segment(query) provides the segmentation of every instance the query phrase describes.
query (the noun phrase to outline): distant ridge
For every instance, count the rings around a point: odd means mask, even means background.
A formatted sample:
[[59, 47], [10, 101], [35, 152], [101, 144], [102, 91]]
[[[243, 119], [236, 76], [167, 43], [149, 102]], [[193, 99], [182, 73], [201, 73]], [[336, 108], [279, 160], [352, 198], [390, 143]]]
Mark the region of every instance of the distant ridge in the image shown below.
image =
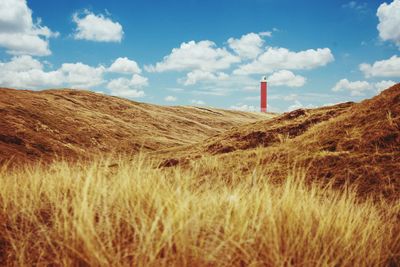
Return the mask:
[[[261, 159], [269, 169], [273, 169], [272, 178], [287, 178], [287, 166], [302, 166], [307, 169], [307, 177], [312, 180], [334, 181], [336, 185], [342, 185], [347, 182], [358, 185], [361, 192], [368, 196], [370, 192], [379, 192], [391, 198], [400, 198], [400, 84], [397, 84], [371, 99], [365, 100], [360, 103], [344, 103], [332, 106], [312, 109], [300, 109], [280, 115], [272, 119], [235, 127], [200, 143], [183, 147], [167, 149], [159, 152], [163, 158], [161, 165], [171, 166], [184, 163], [204, 155], [214, 155], [221, 158], [222, 165], [226, 157], [230, 162], [233, 156], [244, 165], [247, 171], [252, 172], [255, 164], [256, 151], [262, 155]], [[225, 169], [229, 170], [234, 167], [227, 165]]]
[[111, 152], [132, 153], [141, 149], [149, 151], [199, 142], [204, 139], [222, 132], [232, 127], [268, 118], [268, 115], [199, 107], [176, 107], [160, 106], [136, 102], [87, 91], [69, 90], [70, 89], [37, 91], [8, 89], [0, 88], [0, 161], [21, 161], [52, 160], [56, 155], [68, 158], [84, 157], [96, 152]]

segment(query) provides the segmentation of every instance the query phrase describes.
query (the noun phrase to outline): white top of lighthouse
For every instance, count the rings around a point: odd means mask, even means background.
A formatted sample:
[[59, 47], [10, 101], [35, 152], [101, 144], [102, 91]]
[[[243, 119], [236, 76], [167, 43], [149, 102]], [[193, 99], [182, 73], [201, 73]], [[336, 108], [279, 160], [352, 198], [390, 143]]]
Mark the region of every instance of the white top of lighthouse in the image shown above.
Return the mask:
[[268, 77], [264, 76], [261, 78], [261, 82], [267, 82], [267, 78]]

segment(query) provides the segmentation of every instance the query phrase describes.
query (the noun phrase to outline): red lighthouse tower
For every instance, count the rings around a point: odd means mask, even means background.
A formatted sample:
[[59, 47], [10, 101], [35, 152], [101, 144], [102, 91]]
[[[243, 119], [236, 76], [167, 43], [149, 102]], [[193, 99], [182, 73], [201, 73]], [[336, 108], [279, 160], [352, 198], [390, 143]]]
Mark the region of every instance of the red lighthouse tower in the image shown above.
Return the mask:
[[261, 112], [267, 112], [267, 81], [266, 76], [263, 76], [260, 83], [261, 84], [260, 87], [261, 90], [260, 95], [261, 99], [260, 100], [260, 106]]

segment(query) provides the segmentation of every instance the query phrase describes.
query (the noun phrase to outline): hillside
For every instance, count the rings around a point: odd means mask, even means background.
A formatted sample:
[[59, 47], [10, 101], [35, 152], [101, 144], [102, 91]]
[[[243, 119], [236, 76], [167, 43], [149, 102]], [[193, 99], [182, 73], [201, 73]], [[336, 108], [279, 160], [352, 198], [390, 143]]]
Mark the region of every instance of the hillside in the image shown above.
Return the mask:
[[[356, 103], [351, 102], [313, 109], [300, 109], [279, 115], [250, 113], [197, 107], [165, 107], [135, 102], [85, 91], [68, 90], [26, 91], [7, 89], [0, 89], [0, 160], [18, 159], [23, 160], [54, 159], [57, 154], [73, 159], [90, 155], [96, 152], [106, 152], [132, 153], [140, 150], [147, 151], [159, 167], [190, 166], [193, 161], [211, 157], [217, 161], [216, 168], [227, 177], [235, 173], [243, 175], [253, 172], [256, 165], [261, 161], [265, 172], [277, 181], [288, 176], [292, 165], [307, 169], [307, 177], [313, 181], [332, 181], [339, 186], [349, 183], [358, 185], [361, 193], [379, 192], [390, 198], [400, 195], [400, 160], [400, 83], [371, 99]], [[204, 168], [204, 177], [211, 177], [214, 172]]]
[[0, 165], [0, 266], [130, 266], [134, 263], [147, 266], [399, 266], [400, 238], [399, 212], [400, 208], [400, 83], [373, 98], [359, 103], [346, 103], [313, 109], [300, 109], [280, 115], [243, 113], [196, 107], [160, 107], [87, 92], [67, 90], [37, 92], [1, 90], [0, 152], [4, 160], [16, 155], [19, 160], [55, 159], [61, 152], [71, 160], [97, 152], [136, 152], [143, 143], [144, 153], [106, 157], [100, 156], [85, 160], [54, 162], [47, 164], [18, 164], [18, 168]]
[[190, 159], [200, 158], [204, 155], [214, 155], [219, 158], [221, 164], [229, 172], [235, 165], [229, 165], [233, 158], [237, 158], [236, 162], [240, 162], [241, 171], [245, 173], [254, 171], [254, 167], [260, 159], [273, 179], [278, 179], [287, 177], [289, 169], [285, 166], [297, 166], [307, 169], [307, 177], [313, 181], [333, 181], [336, 185], [340, 186], [346, 183], [356, 184], [362, 194], [367, 195], [373, 192], [383, 193], [387, 197], [398, 197], [400, 193], [400, 130], [400, 84], [397, 84], [371, 99], [356, 103], [346, 103], [314, 109], [301, 109], [286, 113], [269, 120], [261, 121], [242, 126], [238, 126], [219, 135], [208, 139], [201, 143], [184, 147], [163, 150], [158, 153], [164, 155], [160, 166], [171, 166], [182, 163], [188, 163]]
[[218, 135], [209, 138], [200, 143], [192, 144], [180, 147], [175, 147], [161, 150], [156, 153], [166, 158], [173, 156], [173, 155], [182, 159], [193, 159], [205, 154], [216, 155], [227, 154], [231, 152], [239, 153], [258, 148], [265, 148], [278, 147], [295, 138], [300, 136], [318, 124], [336, 117], [344, 113], [355, 104], [351, 102], [331, 106], [312, 109], [300, 109], [277, 116], [268, 120], [264, 120], [241, 126], [234, 127]]
[[72, 158], [85, 156], [93, 152], [117, 152], [132, 153], [140, 149], [151, 151], [171, 147], [195, 143], [236, 126], [267, 118], [271, 115], [205, 108], [201, 107], [166, 107], [136, 102], [86, 91], [70, 90], [56, 90], [36, 91], [5, 89], [0, 89], [0, 162], [8, 159], [23, 160], [53, 159], [55, 155]]

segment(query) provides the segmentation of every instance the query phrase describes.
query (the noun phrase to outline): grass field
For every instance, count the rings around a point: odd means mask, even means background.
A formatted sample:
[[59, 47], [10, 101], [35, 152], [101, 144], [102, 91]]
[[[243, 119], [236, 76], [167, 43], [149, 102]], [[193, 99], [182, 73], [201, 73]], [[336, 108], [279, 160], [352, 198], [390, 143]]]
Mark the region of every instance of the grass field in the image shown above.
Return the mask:
[[123, 157], [113, 160], [104, 158], [84, 163], [55, 162], [49, 166], [27, 166], [14, 169], [3, 167], [0, 171], [0, 265], [29, 266], [39, 265], [80, 266], [288, 266], [395, 266], [400, 264], [400, 229], [398, 221], [400, 209], [400, 203], [358, 198], [354, 188], [348, 187], [340, 191], [322, 185], [305, 183], [307, 174], [303, 168], [288, 167], [288, 178], [280, 184], [272, 180], [264, 164], [258, 164], [251, 174], [243, 174], [238, 167], [227, 174], [219, 171], [221, 162], [216, 157], [205, 157], [184, 168], [156, 168], [142, 154], [130, 160]]

